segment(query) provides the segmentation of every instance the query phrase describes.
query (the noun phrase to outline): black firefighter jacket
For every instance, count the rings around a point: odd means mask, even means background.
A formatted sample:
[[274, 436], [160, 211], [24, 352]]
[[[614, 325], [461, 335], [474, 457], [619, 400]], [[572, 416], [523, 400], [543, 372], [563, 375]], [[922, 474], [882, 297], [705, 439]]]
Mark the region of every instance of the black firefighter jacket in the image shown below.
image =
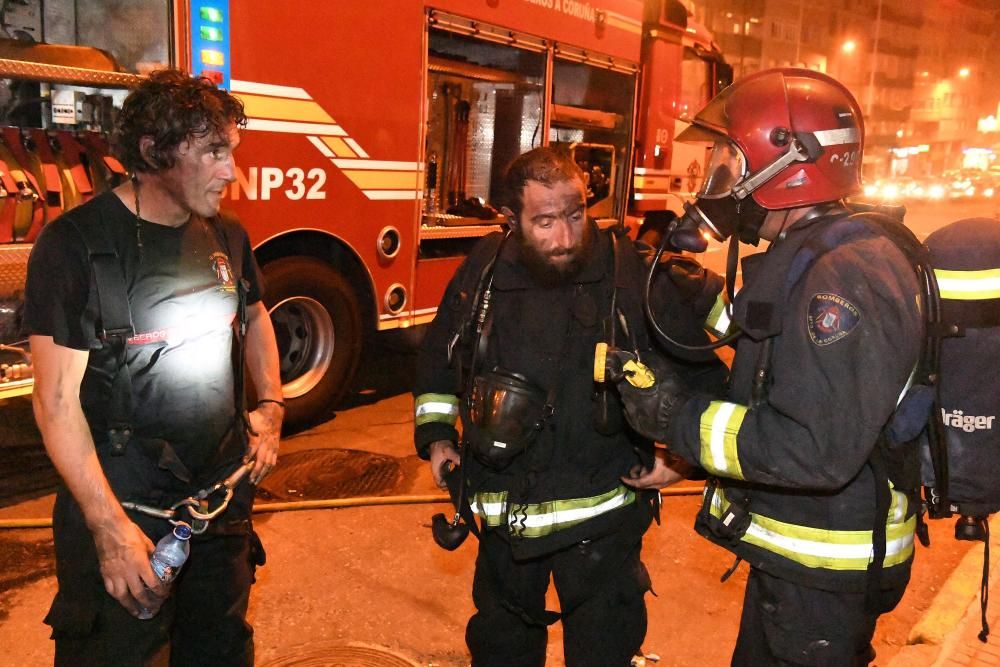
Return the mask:
[[[623, 486], [620, 480], [635, 464], [650, 460], [652, 444], [632, 431], [623, 419], [619, 397], [611, 385], [603, 393], [593, 379], [595, 344], [610, 341], [611, 303], [615, 273], [610, 233], [595, 230], [596, 238], [590, 258], [572, 283], [556, 287], [540, 287], [519, 260], [518, 242], [512, 237], [505, 241], [495, 265], [491, 294], [492, 324], [484, 358], [477, 366], [478, 373], [496, 367], [523, 375], [547, 392], [554, 390], [554, 412], [528, 450], [501, 471], [489, 469], [470, 455], [463, 456], [473, 507], [489, 528], [505, 528], [518, 558], [542, 554], [615, 530], [635, 530], [639, 535], [649, 523], [650, 512], [636, 510], [650, 499]], [[467, 385], [460, 373], [458, 357], [469, 358], [473, 341], [468, 336], [455, 346], [453, 363], [448, 362], [449, 344], [471, 316], [471, 305], [484, 268], [495, 254], [502, 237], [497, 233], [482, 239], [452, 279], [420, 351], [415, 389], [415, 442], [418, 453], [426, 459], [429, 443], [440, 440], [460, 441], [455, 424]], [[620, 238], [617, 305], [627, 324], [614, 323], [618, 347], [647, 349], [650, 343], [640, 299], [645, 270], [635, 248], [627, 238]], [[707, 340], [697, 316], [681, 304], [670, 280], [657, 282], [657, 307], [664, 311], [668, 329], [687, 342]], [[726, 369], [711, 352], [672, 362], [690, 383], [710, 391], [720, 387]], [[612, 428], [599, 432], [595, 425], [602, 401], [609, 401]]]
[[[802, 585], [831, 590], [865, 591], [876, 522], [885, 524], [886, 542], [881, 586], [904, 585], [908, 577], [918, 505], [915, 480], [916, 450], [907, 444], [879, 454], [888, 469], [891, 502], [887, 517], [876, 515], [876, 480], [871, 461], [884, 426], [891, 417], [918, 359], [924, 330], [915, 271], [891, 240], [855, 221], [825, 219], [800, 222], [766, 252], [748, 257], [743, 262], [744, 287], [734, 299], [733, 319], [744, 331], [733, 362], [728, 395], [720, 401], [703, 395], [687, 401], [669, 428], [669, 447], [712, 474], [696, 530], [748, 561], [751, 565]], [[755, 375], [762, 379], [754, 391]]]

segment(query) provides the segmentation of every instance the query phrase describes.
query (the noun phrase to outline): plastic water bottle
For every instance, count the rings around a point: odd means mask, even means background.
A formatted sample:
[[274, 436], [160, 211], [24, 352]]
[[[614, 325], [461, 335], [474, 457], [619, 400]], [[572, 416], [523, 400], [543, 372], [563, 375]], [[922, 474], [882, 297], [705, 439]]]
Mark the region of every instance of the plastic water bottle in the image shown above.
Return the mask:
[[[174, 580], [188, 557], [190, 549], [189, 541], [192, 533], [190, 526], [180, 522], [172, 531], [159, 540], [150, 559], [150, 565], [161, 582], [168, 584]], [[152, 618], [156, 613], [143, 608], [138, 615], [138, 618], [146, 620]]]

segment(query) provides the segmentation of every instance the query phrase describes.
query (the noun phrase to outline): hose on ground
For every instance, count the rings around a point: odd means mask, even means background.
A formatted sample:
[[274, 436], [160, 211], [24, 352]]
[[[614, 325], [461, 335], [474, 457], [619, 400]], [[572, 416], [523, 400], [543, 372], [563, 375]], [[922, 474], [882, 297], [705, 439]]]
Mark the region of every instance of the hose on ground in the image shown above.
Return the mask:
[[[254, 503], [253, 510], [254, 514], [294, 511], [399, 505], [446, 503], [451, 501], [447, 494], [385, 496], [365, 496], [349, 498], [259, 503]], [[52, 528], [52, 518], [44, 518], [0, 519], [0, 530], [12, 529]], [[702, 495], [703, 486], [684, 486], [660, 489], [661, 496], [677, 496]]]

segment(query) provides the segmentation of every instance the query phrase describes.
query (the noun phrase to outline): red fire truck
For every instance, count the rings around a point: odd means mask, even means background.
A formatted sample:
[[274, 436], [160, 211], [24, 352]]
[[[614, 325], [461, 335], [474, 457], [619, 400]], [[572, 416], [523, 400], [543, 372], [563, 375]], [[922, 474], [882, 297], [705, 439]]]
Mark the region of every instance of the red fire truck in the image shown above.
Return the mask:
[[0, 223], [0, 339], [4, 365], [0, 371], [0, 397], [30, 391], [30, 362], [16, 336], [17, 299], [30, 242], [43, 222], [124, 175], [107, 153], [105, 135], [128, 87], [149, 70], [170, 65], [210, 77], [243, 99], [249, 119], [237, 157], [239, 173], [225, 203], [246, 225], [267, 281], [267, 301], [278, 336], [288, 420], [294, 427], [319, 420], [349, 390], [365, 341], [378, 332], [429, 323], [450, 277], [478, 237], [501, 228], [505, 220], [492, 206], [504, 166], [519, 153], [544, 143], [566, 146], [587, 174], [589, 214], [602, 225], [639, 224], [645, 211], [679, 207], [699, 181], [705, 151], [673, 146], [675, 129], [732, 78], [712, 39], [677, 0], [410, 0], [258, 3], [247, 0], [19, 0], [2, 2], [0, 56], [0, 125], [5, 125], [0, 160], [7, 165], [4, 205], [12, 223]]

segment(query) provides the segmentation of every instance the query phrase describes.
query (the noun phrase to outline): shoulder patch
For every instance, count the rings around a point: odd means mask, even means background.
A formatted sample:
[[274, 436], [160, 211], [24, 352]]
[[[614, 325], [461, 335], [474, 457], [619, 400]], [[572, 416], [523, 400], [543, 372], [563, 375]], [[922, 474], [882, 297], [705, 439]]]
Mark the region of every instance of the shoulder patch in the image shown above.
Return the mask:
[[818, 346], [824, 346], [829, 345], [849, 335], [861, 320], [861, 314], [858, 308], [842, 297], [831, 293], [817, 293], [812, 297], [807, 310], [807, 329], [812, 342]]

